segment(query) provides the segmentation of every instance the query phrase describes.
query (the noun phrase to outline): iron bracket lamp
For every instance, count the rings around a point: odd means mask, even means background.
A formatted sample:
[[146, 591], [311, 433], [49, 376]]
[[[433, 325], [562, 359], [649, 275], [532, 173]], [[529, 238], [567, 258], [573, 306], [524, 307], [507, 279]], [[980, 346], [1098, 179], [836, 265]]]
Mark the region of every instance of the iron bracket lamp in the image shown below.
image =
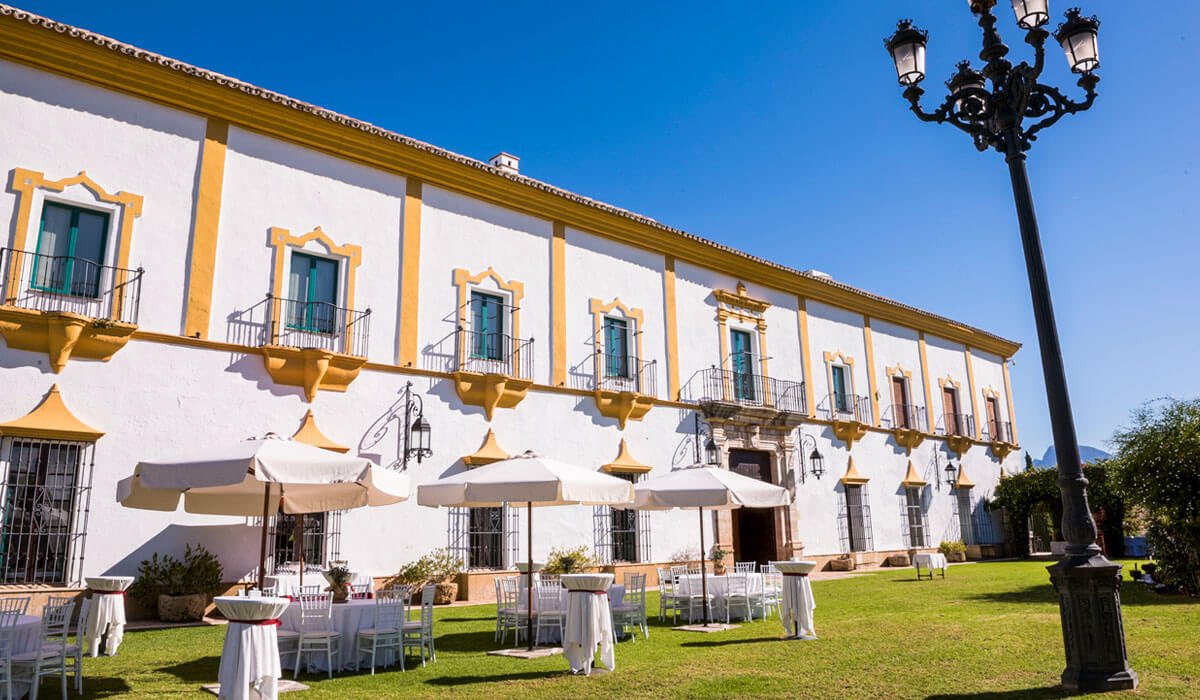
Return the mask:
[[[705, 423], [703, 430], [701, 426], [702, 422], [699, 413], [694, 413], [694, 463], [706, 466], [719, 467], [721, 462], [720, 451], [713, 440], [711, 427]], [[706, 437], [703, 453], [704, 461], [701, 463], [701, 448], [700, 444], [701, 436]]]
[[404, 426], [397, 448], [397, 457], [391, 466], [398, 466], [400, 471], [406, 471], [410, 460], [415, 458], [419, 465], [424, 458], [432, 457], [431, 440], [431, 427], [423, 413], [423, 400], [421, 395], [412, 391], [413, 384], [410, 380], [405, 386], [403, 401], [398, 403], [397, 407], [388, 418], [389, 423], [393, 418]]
[[[824, 458], [817, 448], [816, 440], [813, 436], [802, 432], [800, 442], [800, 451], [801, 461], [799, 469], [800, 483], [806, 483], [806, 471], [811, 474], [819, 480], [825, 472], [824, 465]], [[807, 470], [806, 467], [805, 452], [811, 445], [811, 451], [807, 458]]]
[[928, 113], [920, 105], [928, 35], [906, 19], [898, 23], [896, 32], [885, 41], [912, 112], [924, 122], [947, 123], [969, 135], [978, 151], [993, 149], [1003, 154], [1008, 165], [1028, 274], [1055, 447], [1059, 459], [1057, 479], [1063, 502], [1062, 531], [1067, 542], [1065, 557], [1048, 571], [1058, 593], [1066, 659], [1061, 681], [1067, 690], [1096, 691], [1136, 688], [1138, 675], [1128, 666], [1119, 594], [1121, 566], [1106, 559], [1097, 543], [1097, 528], [1089, 507], [1061, 352], [1024, 154], [1043, 131], [1065, 116], [1090, 109], [1095, 101], [1099, 62], [1097, 38], [1099, 19], [1084, 16], [1078, 8], [1068, 10], [1054, 37], [1064, 50], [1071, 71], [1080, 75], [1077, 84], [1086, 93], [1082, 101], [1070, 100], [1058, 88], [1039, 83], [1045, 62], [1044, 44], [1051, 34], [1041, 27], [1049, 21], [1048, 0], [1010, 0], [1018, 25], [1026, 31], [1025, 41], [1034, 49], [1034, 62], [1014, 66], [1006, 57], [1009, 51], [996, 29], [995, 0], [967, 0], [983, 32], [979, 72], [964, 60], [947, 83], [948, 95], [939, 107]]

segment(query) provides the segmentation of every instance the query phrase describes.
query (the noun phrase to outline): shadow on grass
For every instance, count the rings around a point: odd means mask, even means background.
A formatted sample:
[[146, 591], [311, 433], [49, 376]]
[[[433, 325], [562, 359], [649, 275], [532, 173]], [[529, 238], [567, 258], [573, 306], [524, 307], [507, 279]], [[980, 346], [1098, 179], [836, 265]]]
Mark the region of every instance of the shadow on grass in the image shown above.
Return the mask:
[[[971, 594], [967, 597], [973, 600], [1001, 603], [1058, 603], [1058, 597], [1050, 583], [1040, 585], [1028, 586], [1021, 589]], [[1182, 595], [1158, 594], [1143, 588], [1143, 584], [1130, 584], [1124, 581], [1121, 590], [1121, 605], [1126, 606], [1177, 604], [1200, 604], [1200, 599], [1192, 599]]]
[[495, 641], [493, 630], [484, 630], [477, 632], [468, 632], [436, 635], [435, 644], [437, 650], [461, 652], [476, 652], [483, 653], [507, 646], [507, 644], [501, 644]]
[[684, 642], [679, 646], [686, 647], [719, 647], [742, 644], [773, 642], [781, 641], [781, 637], [775, 636], [771, 637], [764, 637], [735, 639], [709, 640]]
[[449, 677], [440, 677], [428, 679], [425, 683], [432, 686], [455, 686], [482, 683], [493, 683], [518, 680], [535, 680], [549, 678], [570, 676], [569, 672], [562, 670], [554, 670], [552, 671], [534, 671], [514, 673], [507, 673], [491, 676], [481, 676], [473, 675]]
[[208, 683], [216, 680], [220, 662], [220, 656], [208, 656], [171, 666], [161, 667], [155, 670], [170, 674], [183, 681]]
[[[120, 678], [85, 676], [84, 685], [86, 697], [108, 697], [128, 695], [131, 691], [131, 687], [125, 679]], [[39, 688], [39, 695], [52, 698], [56, 697], [56, 693], [60, 692], [58, 688], [50, 685], [52, 680], [47, 678]], [[72, 687], [70, 694], [74, 695]], [[57, 686], [58, 680], [53, 681]]]
[[1013, 690], [1007, 691], [952, 694], [942, 694], [926, 696], [926, 700], [954, 700], [959, 699], [964, 700], [969, 698], [976, 700], [1007, 700], [1053, 698], [1069, 697], [1074, 694], [1065, 690], [1060, 686], [1047, 686], [1043, 687]]

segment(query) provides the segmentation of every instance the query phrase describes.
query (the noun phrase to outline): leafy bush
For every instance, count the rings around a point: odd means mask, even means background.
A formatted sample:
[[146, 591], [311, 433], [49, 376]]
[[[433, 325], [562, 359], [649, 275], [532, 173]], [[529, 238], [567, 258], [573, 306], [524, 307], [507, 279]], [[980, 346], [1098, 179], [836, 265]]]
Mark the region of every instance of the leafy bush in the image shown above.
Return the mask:
[[464, 568], [461, 560], [446, 548], [439, 548], [402, 567], [393, 579], [392, 583], [412, 585], [420, 587], [429, 584], [438, 584], [446, 582], [458, 575]]
[[[1061, 540], [1062, 502], [1057, 480], [1057, 468], [1028, 470], [1002, 477], [994, 492], [993, 504], [1006, 510], [1012, 533], [1014, 550], [1017, 556], [1029, 556], [1029, 521], [1031, 516], [1037, 518], [1044, 511], [1051, 518], [1051, 530], [1054, 539]], [[1088, 482], [1089, 505], [1102, 535], [1105, 547], [1110, 556], [1119, 557], [1124, 555], [1124, 539], [1125, 500], [1111, 485], [1110, 475], [1114, 471], [1111, 460], [1098, 460], [1083, 467], [1084, 475]]]
[[726, 550], [722, 549], [719, 545], [714, 545], [710, 553], [710, 559], [715, 563], [720, 564], [730, 553]]
[[943, 541], [939, 545], [939, 552], [946, 555], [957, 552], [965, 552], [967, 547], [960, 541], [949, 542]]
[[342, 585], [349, 584], [353, 578], [353, 573], [349, 568], [342, 566], [335, 566], [328, 569], [324, 574], [331, 585]]
[[1200, 399], [1183, 400], [1167, 399], [1156, 404], [1146, 404], [1133, 412], [1132, 425], [1115, 433], [1112, 441], [1117, 450], [1113, 463], [1113, 489], [1133, 508], [1144, 514], [1147, 525], [1147, 539], [1158, 565], [1154, 575], [1156, 579], [1189, 595], [1200, 595], [1200, 449]]
[[583, 572], [585, 568], [593, 564], [587, 546], [580, 546], [575, 548], [563, 549], [554, 548], [550, 551], [544, 572], [550, 574], [566, 574]]
[[145, 607], [155, 607], [159, 594], [180, 595], [203, 593], [210, 596], [223, 591], [223, 568], [215, 556], [199, 545], [194, 548], [189, 543], [182, 562], [169, 555], [160, 556], [155, 552], [150, 560], [144, 560], [140, 563], [136, 580], [129, 588], [128, 595]]
[[685, 564], [692, 561], [698, 561], [700, 557], [699, 551], [690, 547], [682, 547], [674, 552], [671, 556], [670, 561], [674, 564]]

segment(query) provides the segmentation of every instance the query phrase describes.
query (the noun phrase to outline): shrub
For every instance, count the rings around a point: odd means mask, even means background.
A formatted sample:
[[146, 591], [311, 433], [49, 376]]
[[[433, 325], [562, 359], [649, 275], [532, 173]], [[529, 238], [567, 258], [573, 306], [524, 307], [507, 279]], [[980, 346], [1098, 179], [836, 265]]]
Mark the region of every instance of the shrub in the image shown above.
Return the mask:
[[140, 563], [136, 580], [129, 588], [128, 595], [145, 607], [154, 607], [160, 594], [175, 595], [197, 594], [214, 595], [223, 589], [223, 568], [215, 556], [199, 545], [194, 548], [189, 544], [186, 549], [183, 562], [169, 555], [153, 554], [151, 560], [144, 560]]
[[720, 564], [730, 553], [726, 550], [722, 549], [719, 545], [714, 545], [710, 553], [710, 559], [715, 563]]
[[1147, 404], [1134, 411], [1131, 426], [1116, 432], [1112, 439], [1117, 451], [1113, 463], [1113, 490], [1120, 494], [1128, 505], [1144, 513], [1147, 524], [1147, 539], [1158, 565], [1153, 577], [1163, 583], [1178, 588], [1188, 595], [1200, 595], [1200, 500], [1197, 496], [1200, 492], [1200, 399], [1184, 400], [1167, 399], [1156, 404]]
[[410, 585], [419, 587], [428, 584], [438, 584], [443, 583], [453, 578], [463, 570], [463, 562], [446, 548], [439, 548], [402, 567], [393, 579], [393, 583]]
[[563, 549], [554, 548], [550, 551], [544, 572], [550, 574], [562, 574], [579, 573], [593, 563], [586, 546], [580, 546], [575, 548]]
[[960, 541], [956, 541], [950, 542], [942, 541], [939, 545], [938, 551], [943, 554], [948, 554], [956, 552], [965, 552], [967, 547]]
[[688, 547], [684, 547], [675, 551], [671, 556], [670, 561], [674, 564], [685, 564], [692, 561], [698, 561], [700, 558], [699, 550]]

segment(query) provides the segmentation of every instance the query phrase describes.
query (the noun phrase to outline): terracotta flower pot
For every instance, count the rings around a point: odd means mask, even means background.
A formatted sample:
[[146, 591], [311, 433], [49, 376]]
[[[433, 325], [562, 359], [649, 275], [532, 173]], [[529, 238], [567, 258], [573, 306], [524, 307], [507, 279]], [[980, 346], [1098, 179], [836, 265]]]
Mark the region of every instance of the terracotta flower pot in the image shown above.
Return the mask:
[[347, 584], [335, 584], [330, 585], [326, 590], [332, 593], [332, 603], [345, 603], [349, 598], [350, 592]]
[[436, 583], [434, 598], [434, 605], [447, 605], [456, 600], [458, 588], [458, 583], [454, 582]]

